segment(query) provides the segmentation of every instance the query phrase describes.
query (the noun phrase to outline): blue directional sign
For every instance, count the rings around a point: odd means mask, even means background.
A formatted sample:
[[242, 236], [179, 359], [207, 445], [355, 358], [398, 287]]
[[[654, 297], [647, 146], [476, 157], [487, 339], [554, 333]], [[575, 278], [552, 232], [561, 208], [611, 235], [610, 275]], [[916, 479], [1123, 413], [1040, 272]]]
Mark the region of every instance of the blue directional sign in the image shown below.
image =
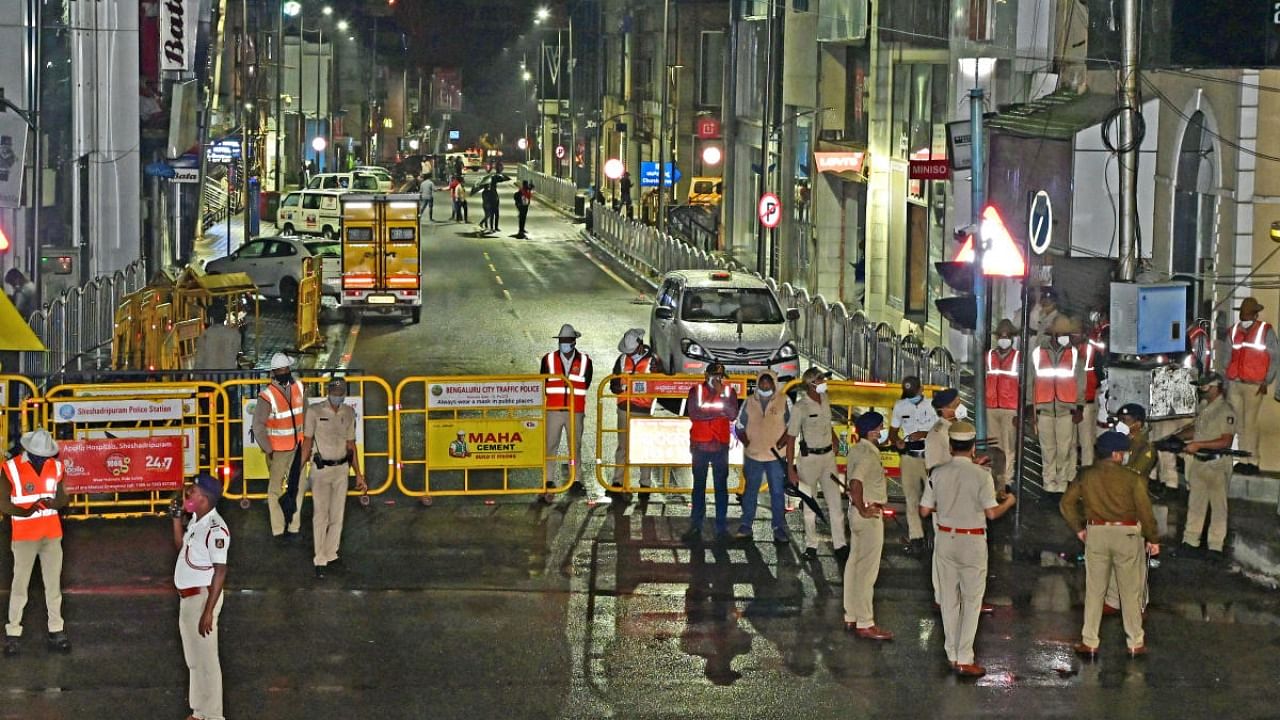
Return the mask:
[[145, 166], [144, 171], [147, 176], [165, 178], [172, 178], [175, 174], [174, 168], [168, 164], [163, 162], [152, 162]]
[[[640, 187], [658, 187], [660, 175], [659, 162], [641, 162], [640, 173]], [[674, 163], [668, 162], [665, 167], [664, 187], [670, 187], [682, 177], [679, 167], [674, 167]]]

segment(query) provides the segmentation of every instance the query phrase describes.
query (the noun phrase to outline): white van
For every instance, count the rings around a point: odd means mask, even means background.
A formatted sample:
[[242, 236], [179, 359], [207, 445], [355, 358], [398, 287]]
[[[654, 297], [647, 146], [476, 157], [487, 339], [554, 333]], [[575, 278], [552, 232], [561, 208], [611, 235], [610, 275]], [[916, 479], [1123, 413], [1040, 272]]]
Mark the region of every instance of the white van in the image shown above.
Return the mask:
[[341, 190], [301, 190], [287, 193], [281, 200], [277, 215], [276, 224], [282, 234], [287, 235], [317, 234], [330, 239], [335, 239], [340, 236], [342, 215], [339, 197], [347, 191]]
[[322, 173], [312, 176], [307, 184], [307, 189], [317, 189], [376, 192], [380, 190], [379, 178], [372, 172], [352, 171], [354, 172], [330, 173]]

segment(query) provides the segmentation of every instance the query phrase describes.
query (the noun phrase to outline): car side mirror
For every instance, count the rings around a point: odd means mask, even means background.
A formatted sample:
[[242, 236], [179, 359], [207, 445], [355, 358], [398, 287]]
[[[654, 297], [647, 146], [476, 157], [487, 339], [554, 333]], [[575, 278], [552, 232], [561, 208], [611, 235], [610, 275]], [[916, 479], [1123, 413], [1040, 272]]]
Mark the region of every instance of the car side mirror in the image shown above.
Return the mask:
[[671, 320], [674, 316], [674, 312], [672, 308], [665, 306], [658, 306], [654, 312], [656, 318], [663, 320]]
[[797, 321], [800, 317], [800, 312], [798, 308], [788, 308], [785, 316], [788, 321]]

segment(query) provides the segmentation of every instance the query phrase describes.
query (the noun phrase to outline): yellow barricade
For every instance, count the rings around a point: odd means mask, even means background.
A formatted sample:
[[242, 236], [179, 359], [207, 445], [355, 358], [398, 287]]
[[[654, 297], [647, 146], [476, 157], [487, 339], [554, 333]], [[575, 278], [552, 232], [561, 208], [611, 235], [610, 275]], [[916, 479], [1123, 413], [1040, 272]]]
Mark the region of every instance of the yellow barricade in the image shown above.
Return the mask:
[[319, 318], [321, 302], [321, 283], [320, 266], [315, 258], [305, 258], [303, 264], [303, 270], [296, 302], [296, 346], [298, 350], [305, 350], [323, 344], [324, 339], [319, 330]]
[[217, 473], [222, 466], [226, 450], [220, 430], [228, 398], [220, 386], [210, 381], [100, 384], [71, 384], [56, 386], [35, 402], [39, 409], [39, 424], [49, 429], [57, 439], [71, 501], [65, 514], [68, 518], [123, 517], [164, 512], [183, 480], [202, 472]]
[[[605, 377], [597, 387], [596, 481], [607, 489], [630, 493], [692, 493], [692, 488], [678, 485], [673, 474], [676, 468], [691, 468], [690, 445], [690, 420], [678, 414], [681, 401], [686, 399], [691, 388], [706, 381], [703, 375], [621, 374]], [[730, 465], [739, 467], [737, 484], [730, 487], [730, 492], [741, 494], [745, 489], [745, 481], [740, 470], [742, 463], [742, 446], [735, 437], [731, 439]], [[740, 402], [747, 396], [748, 381], [754, 382], [754, 377], [732, 376], [725, 381], [736, 388]], [[641, 487], [632, 478], [633, 470], [648, 469], [656, 476], [651, 487]], [[618, 402], [620, 397], [650, 402], [651, 413], [635, 409], [630, 402]], [[624, 450], [618, 449], [624, 435], [627, 446]], [[614, 478], [619, 475], [620, 484], [615, 485]], [[709, 481], [708, 492], [714, 491]]]
[[[357, 418], [357, 448], [360, 465], [365, 472], [369, 495], [383, 494], [395, 483], [394, 435], [395, 420], [392, 392], [389, 383], [377, 376], [352, 375], [343, 377], [348, 387], [346, 403], [354, 408]], [[263, 378], [230, 380], [221, 384], [229, 400], [229, 411], [223, 419], [223, 434], [227, 440], [226, 465], [224, 471], [229, 479], [226, 497], [240, 500], [241, 507], [248, 507], [251, 500], [266, 500], [269, 475], [265, 455], [256, 442], [252, 434], [253, 415], [259, 395], [270, 381]], [[302, 383], [308, 404], [324, 402], [327, 394], [325, 386], [330, 378], [326, 376], [296, 377], [295, 381]], [[353, 489], [348, 492], [349, 497], [363, 495]]]
[[[396, 387], [398, 477], [401, 491], [428, 504], [433, 496], [538, 494], [564, 492], [577, 477], [577, 467], [573, 462], [577, 415], [569, 412], [566, 454], [547, 454], [545, 441], [548, 424], [545, 388], [549, 375], [512, 375], [508, 376], [419, 376], [406, 378]], [[546, 490], [548, 472], [563, 462], [569, 464], [568, 476], [557, 487]]]
[[37, 386], [26, 376], [13, 374], [0, 374], [0, 452], [0, 459], [4, 458], [4, 451], [13, 448], [22, 433], [30, 430], [40, 422], [38, 415], [39, 395]]

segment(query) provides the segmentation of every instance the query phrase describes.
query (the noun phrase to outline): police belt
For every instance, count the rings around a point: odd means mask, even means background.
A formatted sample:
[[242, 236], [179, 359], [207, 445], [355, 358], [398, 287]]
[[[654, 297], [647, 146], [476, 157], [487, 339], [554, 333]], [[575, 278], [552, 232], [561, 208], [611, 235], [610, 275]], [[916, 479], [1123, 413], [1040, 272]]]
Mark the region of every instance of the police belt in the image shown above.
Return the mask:
[[824, 455], [830, 453], [833, 449], [831, 445], [824, 448], [808, 448], [801, 454], [805, 456], [810, 455]]
[[1093, 520], [1088, 520], [1087, 524], [1091, 526], [1112, 526], [1135, 527], [1139, 525], [1139, 521], [1115, 521]]
[[178, 594], [180, 598], [186, 598], [193, 597], [208, 589], [207, 587], [203, 586], [198, 587], [184, 588], [176, 588]]
[[349, 455], [337, 460], [326, 460], [318, 456], [313, 457], [313, 462], [317, 468], [322, 468], [331, 467], [349, 464], [350, 460], [350, 456]]

